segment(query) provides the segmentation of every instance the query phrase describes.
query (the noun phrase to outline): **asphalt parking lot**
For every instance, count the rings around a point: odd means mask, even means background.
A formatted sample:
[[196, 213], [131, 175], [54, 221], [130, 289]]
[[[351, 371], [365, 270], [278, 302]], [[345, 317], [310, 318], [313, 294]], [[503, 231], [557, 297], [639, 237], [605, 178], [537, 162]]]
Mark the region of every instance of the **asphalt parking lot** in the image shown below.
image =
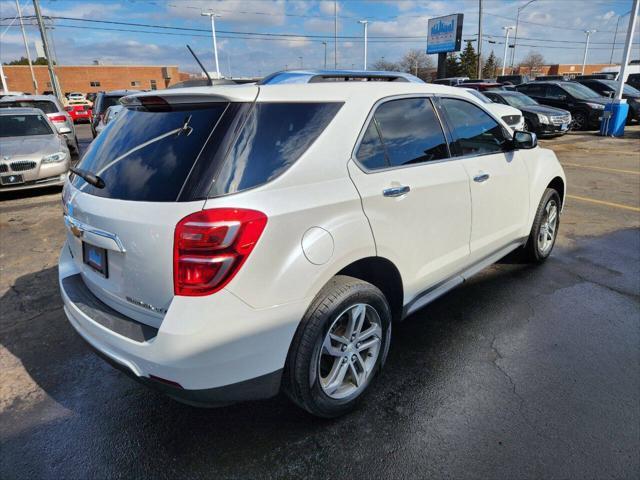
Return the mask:
[[[197, 409], [179, 404], [141, 386], [104, 363], [76, 335], [64, 316], [57, 286], [57, 258], [64, 236], [59, 189], [0, 197], [0, 477], [4, 479], [159, 478], [446, 478], [640, 478], [640, 126], [633, 126], [624, 139], [604, 139], [589, 131], [540, 142], [556, 151], [567, 172], [569, 195], [561, 221], [560, 236], [551, 259], [539, 268], [505, 260], [394, 327], [394, 337], [386, 369], [358, 411], [335, 421], [318, 420], [295, 408], [285, 397], [215, 409]], [[88, 127], [80, 126], [83, 149], [88, 143]]]

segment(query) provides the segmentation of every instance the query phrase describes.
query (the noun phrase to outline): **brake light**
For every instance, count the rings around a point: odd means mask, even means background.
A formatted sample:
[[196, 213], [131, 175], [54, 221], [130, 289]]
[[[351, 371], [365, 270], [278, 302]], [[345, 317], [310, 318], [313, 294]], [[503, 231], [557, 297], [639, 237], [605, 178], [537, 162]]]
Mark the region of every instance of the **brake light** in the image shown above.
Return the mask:
[[176, 226], [174, 237], [174, 294], [185, 296], [202, 296], [211, 294], [223, 288], [237, 273], [255, 246], [267, 223], [266, 214], [254, 210], [227, 208], [219, 208], [200, 211], [183, 218]]
[[49, 117], [49, 119], [54, 122], [64, 122], [66, 121], [66, 117], [63, 115], [56, 115]]

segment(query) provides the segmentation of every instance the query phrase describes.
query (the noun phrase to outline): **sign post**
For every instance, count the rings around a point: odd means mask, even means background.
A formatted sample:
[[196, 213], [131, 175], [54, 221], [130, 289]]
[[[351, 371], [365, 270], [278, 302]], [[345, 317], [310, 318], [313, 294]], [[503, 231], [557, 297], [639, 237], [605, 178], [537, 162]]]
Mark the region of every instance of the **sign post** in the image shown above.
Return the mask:
[[456, 52], [461, 50], [461, 40], [464, 14], [453, 14], [447, 16], [432, 18], [428, 20], [427, 48], [426, 54], [438, 54], [438, 67], [437, 74], [438, 78], [442, 78], [446, 77], [446, 54], [449, 52]]

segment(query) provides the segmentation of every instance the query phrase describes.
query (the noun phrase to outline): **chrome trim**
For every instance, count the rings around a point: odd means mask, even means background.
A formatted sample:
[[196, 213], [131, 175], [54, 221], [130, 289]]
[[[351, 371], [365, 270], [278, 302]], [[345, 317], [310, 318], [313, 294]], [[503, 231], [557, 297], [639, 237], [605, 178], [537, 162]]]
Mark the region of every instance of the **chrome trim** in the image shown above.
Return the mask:
[[[125, 253], [126, 250], [118, 235], [90, 226], [66, 214], [63, 216], [66, 227], [77, 237], [80, 238], [86, 233], [88, 233], [112, 240], [118, 248], [121, 253]], [[75, 231], [80, 232], [78, 236]]]
[[526, 244], [528, 237], [524, 237], [514, 241], [493, 253], [486, 256], [469, 267], [443, 281], [439, 282], [418, 294], [409, 302], [403, 308], [403, 313], [402, 317], [404, 318], [427, 305], [444, 294], [468, 280], [473, 276], [499, 260], [514, 250]]
[[400, 186], [396, 187], [393, 187], [383, 190], [383, 196], [388, 197], [400, 197], [409, 193], [410, 191], [410, 187], [408, 186]]

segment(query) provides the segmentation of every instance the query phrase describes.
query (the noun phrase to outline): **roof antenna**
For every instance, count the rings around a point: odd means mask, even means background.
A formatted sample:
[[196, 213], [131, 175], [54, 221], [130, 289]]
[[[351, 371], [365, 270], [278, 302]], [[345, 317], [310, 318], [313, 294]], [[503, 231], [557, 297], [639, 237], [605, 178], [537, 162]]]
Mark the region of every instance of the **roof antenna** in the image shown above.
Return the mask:
[[201, 62], [196, 55], [190, 46], [188, 44], [186, 45], [189, 51], [205, 74], [206, 78], [207, 77], [208, 81], [207, 86], [212, 86], [213, 85], [213, 81]]

